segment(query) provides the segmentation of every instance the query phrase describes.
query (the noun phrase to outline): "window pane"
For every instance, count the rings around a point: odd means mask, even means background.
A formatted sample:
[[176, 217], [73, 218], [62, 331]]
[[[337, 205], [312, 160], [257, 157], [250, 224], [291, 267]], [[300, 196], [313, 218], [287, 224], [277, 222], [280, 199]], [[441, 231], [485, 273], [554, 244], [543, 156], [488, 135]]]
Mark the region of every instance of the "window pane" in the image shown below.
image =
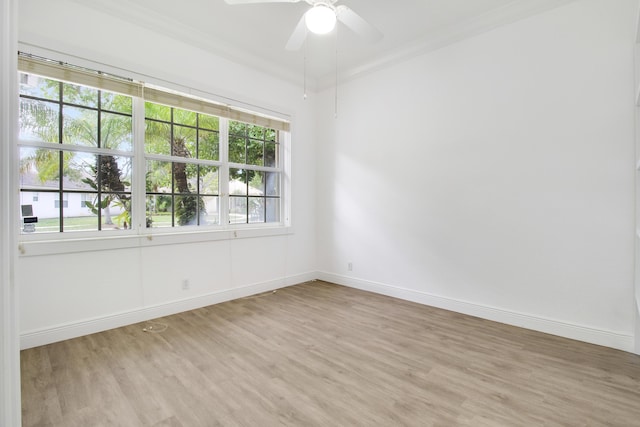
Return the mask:
[[262, 166], [264, 163], [264, 146], [263, 142], [258, 140], [251, 139], [248, 140], [247, 153], [247, 164], [254, 165]]
[[278, 160], [278, 154], [277, 150], [278, 148], [278, 144], [270, 142], [265, 143], [264, 166], [271, 167], [278, 167], [277, 158]]
[[34, 75], [22, 73], [21, 72], [19, 77], [20, 83], [20, 94], [58, 101], [59, 100], [60, 84], [58, 81], [48, 79]]
[[174, 185], [174, 193], [193, 193], [197, 191], [197, 175], [198, 165], [193, 164], [179, 163], [173, 163]]
[[63, 176], [64, 174], [63, 187], [66, 190], [93, 190], [97, 191], [98, 187], [97, 172], [98, 160], [98, 156], [93, 154], [78, 152], [63, 152], [64, 164]]
[[249, 197], [249, 223], [260, 223], [265, 222], [265, 199], [261, 197]]
[[265, 140], [268, 141], [277, 141], [277, 132], [273, 129], [266, 129], [265, 132]]
[[215, 225], [219, 224], [219, 197], [215, 196], [208, 196], [204, 197], [201, 197], [205, 207], [205, 214], [201, 223], [201, 225]]
[[229, 136], [229, 161], [231, 162], [244, 164], [246, 159], [245, 146], [245, 139], [238, 137], [233, 137]]
[[181, 126], [174, 126], [173, 147], [172, 155], [176, 156], [189, 158], [192, 157], [196, 157], [196, 130], [192, 128]]
[[97, 147], [98, 138], [97, 135], [98, 112], [84, 108], [63, 106], [63, 143], [86, 146]]
[[127, 229], [130, 227], [131, 219], [131, 209], [130, 196], [119, 194], [111, 194], [107, 193], [102, 195], [102, 206], [105, 206], [102, 210], [102, 230], [112, 230]]
[[246, 131], [247, 125], [244, 123], [239, 122], [235, 121], [229, 121], [229, 134], [232, 135], [236, 135], [240, 136], [244, 138], [246, 135]]
[[145, 117], [147, 118], [166, 121], [169, 122], [171, 119], [171, 107], [166, 106], [149, 102], [145, 102]]
[[132, 159], [128, 157], [120, 157], [104, 155], [99, 156], [100, 166], [101, 188], [103, 191], [114, 192], [131, 192], [131, 174], [132, 170], [131, 165]]
[[19, 121], [20, 132], [19, 136], [21, 140], [41, 141], [55, 143], [59, 142], [59, 105], [51, 102], [33, 100], [21, 98], [20, 103]]
[[171, 151], [171, 126], [170, 124], [146, 120], [145, 137], [145, 152], [148, 153], [155, 154], [170, 155]]
[[229, 201], [229, 222], [233, 224], [236, 223], [247, 223], [247, 198], [245, 197], [230, 196]]
[[203, 114], [199, 114], [199, 127], [202, 128], [212, 130], [219, 130], [219, 118], [217, 117]]
[[247, 185], [247, 179], [246, 172], [242, 169], [237, 169], [231, 168], [229, 175], [229, 193], [233, 195], [247, 195], [248, 190]]
[[172, 227], [172, 197], [169, 195], [148, 195], [146, 199], [146, 227]]
[[[63, 227], [65, 232], [80, 231], [98, 231], [97, 208], [94, 212], [93, 210], [81, 207], [82, 195], [81, 193], [63, 193]], [[94, 199], [97, 204], [98, 201]], [[59, 205], [59, 200], [57, 200]]]
[[101, 118], [101, 147], [115, 150], [126, 151], [132, 151], [132, 117], [118, 114], [102, 113]]
[[264, 128], [259, 126], [253, 125], [247, 125], [248, 132], [248, 136], [251, 138], [262, 140], [264, 137]]
[[128, 114], [132, 114], [132, 97], [113, 93], [111, 92], [101, 91], [101, 109], [106, 110]]
[[200, 176], [200, 194], [206, 194], [215, 195], [219, 194], [219, 179], [218, 168], [213, 166], [199, 166]]
[[83, 86], [70, 84], [71, 83], [63, 83], [63, 102], [73, 104], [96, 108], [98, 105], [98, 91], [99, 90]]
[[266, 196], [280, 196], [280, 174], [272, 172], [265, 173], [266, 189]]
[[173, 108], [173, 117], [174, 123], [182, 124], [192, 126], [196, 126], [196, 118], [197, 114], [194, 112], [176, 108]]
[[253, 171], [249, 170], [247, 174], [249, 182], [249, 195], [256, 196], [264, 196], [264, 172], [257, 171]]
[[266, 198], [266, 223], [276, 222], [280, 222], [280, 198]]
[[176, 225], [181, 226], [197, 225], [204, 220], [206, 214], [204, 202], [199, 196], [193, 194], [191, 195], [187, 195], [175, 196], [175, 221]]
[[59, 174], [60, 152], [56, 150], [49, 150], [40, 148], [24, 147], [20, 147], [20, 187], [33, 189], [42, 188], [50, 188], [55, 189], [59, 188]]
[[147, 160], [146, 183], [146, 188], [147, 192], [160, 193], [171, 193], [172, 189], [172, 162], [167, 162], [152, 160]]
[[218, 132], [213, 132], [200, 130], [199, 134], [198, 159], [215, 160], [219, 160], [219, 136]]

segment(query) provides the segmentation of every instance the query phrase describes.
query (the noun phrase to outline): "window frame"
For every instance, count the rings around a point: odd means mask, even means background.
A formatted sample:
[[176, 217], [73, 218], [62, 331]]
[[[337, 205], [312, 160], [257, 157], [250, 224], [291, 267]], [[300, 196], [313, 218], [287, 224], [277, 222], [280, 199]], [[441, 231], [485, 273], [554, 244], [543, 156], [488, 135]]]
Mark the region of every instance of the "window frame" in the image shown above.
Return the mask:
[[[84, 231], [39, 233], [29, 234], [17, 232], [22, 256], [72, 252], [168, 244], [209, 241], [288, 234], [294, 230], [291, 225], [290, 158], [291, 129], [278, 132], [278, 171], [280, 179], [279, 211], [280, 217], [278, 222], [247, 223], [228, 223], [229, 204], [228, 171], [234, 164], [228, 162], [228, 118], [220, 117], [219, 140], [219, 161], [205, 161], [219, 168], [219, 190], [220, 224], [173, 227], [146, 227], [146, 194], [144, 174], [147, 160], [155, 156], [144, 152], [144, 130], [145, 124], [144, 103], [148, 99], [133, 96], [132, 114], [133, 152], [123, 152], [96, 147], [64, 146], [64, 150], [87, 152], [95, 154], [123, 155], [132, 159], [132, 180], [131, 185], [132, 207], [131, 227], [125, 230], [111, 231]], [[162, 86], [146, 76], [150, 86], [157, 90], [161, 87], [169, 94], [177, 93], [181, 96], [191, 98], [198, 102], [219, 102], [220, 97], [208, 92], [166, 82]], [[264, 111], [277, 115], [270, 115], [261, 111], [250, 110], [240, 101], [234, 101], [238, 111], [254, 111], [259, 115], [288, 123], [291, 116], [268, 108]], [[43, 142], [23, 141], [16, 139], [16, 147], [38, 147], [60, 150], [60, 144]], [[125, 70], [108, 69], [103, 72], [130, 76], [133, 80], [139, 76]], [[188, 162], [193, 159], [174, 157], [173, 161]], [[230, 109], [229, 99], [224, 98], [223, 108]], [[17, 72], [40, 75], [20, 68]], [[47, 78], [64, 81], [55, 77], [43, 76]], [[255, 167], [272, 171], [274, 168]], [[85, 84], [66, 80], [74, 84]], [[89, 63], [89, 69], [96, 68]]]

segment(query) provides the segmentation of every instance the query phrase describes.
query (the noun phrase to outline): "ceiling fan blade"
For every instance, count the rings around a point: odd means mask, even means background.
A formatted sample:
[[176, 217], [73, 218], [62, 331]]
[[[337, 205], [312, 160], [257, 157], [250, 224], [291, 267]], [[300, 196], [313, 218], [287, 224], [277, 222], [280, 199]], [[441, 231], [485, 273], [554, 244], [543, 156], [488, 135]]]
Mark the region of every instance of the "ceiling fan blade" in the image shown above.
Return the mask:
[[305, 21], [305, 16], [304, 13], [294, 30], [289, 39], [285, 47], [286, 50], [294, 51], [300, 49], [307, 35], [307, 29]]
[[383, 34], [376, 28], [370, 24], [348, 7], [343, 5], [336, 6], [336, 18], [355, 33], [371, 42], [376, 42], [383, 38]]
[[226, 3], [230, 5], [250, 4], [263, 3], [296, 3], [302, 0], [225, 0]]

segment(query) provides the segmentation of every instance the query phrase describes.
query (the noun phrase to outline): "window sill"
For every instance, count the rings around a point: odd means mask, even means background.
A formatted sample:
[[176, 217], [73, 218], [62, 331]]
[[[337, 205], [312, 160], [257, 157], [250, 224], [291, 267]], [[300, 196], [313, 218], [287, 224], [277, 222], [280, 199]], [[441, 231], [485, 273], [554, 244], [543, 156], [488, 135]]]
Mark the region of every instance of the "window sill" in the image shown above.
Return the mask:
[[268, 227], [239, 227], [230, 229], [206, 230], [174, 232], [147, 232], [143, 234], [131, 234], [115, 236], [83, 237], [74, 238], [68, 237], [63, 239], [19, 240], [19, 256], [23, 257], [98, 251], [145, 247], [166, 245], [185, 244], [216, 241], [278, 236], [293, 234], [293, 228], [289, 226], [270, 226]]

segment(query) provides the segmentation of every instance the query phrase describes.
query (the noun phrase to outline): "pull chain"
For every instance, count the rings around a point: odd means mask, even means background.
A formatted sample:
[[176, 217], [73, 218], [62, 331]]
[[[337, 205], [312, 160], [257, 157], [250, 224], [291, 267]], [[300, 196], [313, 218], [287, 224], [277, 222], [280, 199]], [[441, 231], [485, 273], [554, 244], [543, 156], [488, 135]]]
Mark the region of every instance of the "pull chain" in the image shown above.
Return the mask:
[[307, 44], [308, 34], [306, 34], [304, 43], [304, 47], [303, 74], [303, 99], [306, 100], [307, 98]]
[[334, 110], [334, 118], [338, 119], [337, 118], [338, 114], [338, 25], [335, 28], [335, 77]]

